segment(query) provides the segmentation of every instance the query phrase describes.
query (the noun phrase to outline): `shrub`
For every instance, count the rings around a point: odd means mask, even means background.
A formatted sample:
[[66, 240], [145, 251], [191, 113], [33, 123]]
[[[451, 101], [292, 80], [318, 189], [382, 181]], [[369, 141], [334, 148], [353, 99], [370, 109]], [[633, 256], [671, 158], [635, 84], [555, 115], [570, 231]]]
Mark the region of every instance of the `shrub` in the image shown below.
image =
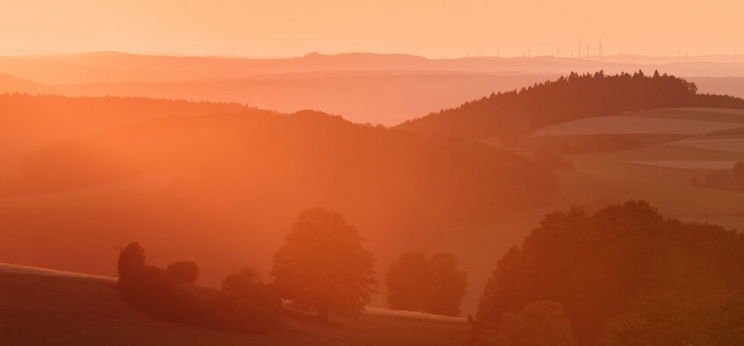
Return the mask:
[[179, 283], [194, 283], [198, 279], [199, 275], [199, 271], [198, 267], [194, 262], [186, 261], [178, 261], [180, 262], [175, 262], [167, 266], [166, 271], [172, 277]]
[[244, 269], [229, 275], [222, 281], [222, 291], [240, 303], [244, 305], [266, 310], [276, 310], [281, 308], [281, 300], [273, 288], [263, 282], [255, 271], [249, 268]]

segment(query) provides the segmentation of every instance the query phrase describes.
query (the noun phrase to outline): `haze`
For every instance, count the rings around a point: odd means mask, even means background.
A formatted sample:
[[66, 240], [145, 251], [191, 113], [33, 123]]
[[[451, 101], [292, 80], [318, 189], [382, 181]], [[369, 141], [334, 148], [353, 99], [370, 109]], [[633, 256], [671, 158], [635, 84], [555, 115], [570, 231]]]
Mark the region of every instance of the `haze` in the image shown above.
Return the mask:
[[744, 2], [733, 0], [706, 1], [704, 6], [693, 0], [627, 1], [594, 1], [588, 0], [511, 2], [478, 0], [438, 1], [352, 1], [222, 0], [218, 1], [172, 0], [151, 1], [147, 0], [115, 1], [74, 0], [67, 1], [39, 0], [20, 1], [2, 0], [0, 16], [0, 54], [28, 54], [73, 53], [104, 50], [195, 55], [232, 55], [256, 57], [298, 56], [315, 51], [328, 54], [355, 51], [387, 53], [400, 52], [431, 57], [454, 57], [471, 55], [510, 56], [533, 55], [577, 55], [580, 42], [583, 55], [588, 50], [598, 55], [598, 42], [602, 40], [604, 54], [682, 55], [737, 54], [737, 49], [744, 53], [744, 27], [739, 17], [744, 11]]
[[744, 335], [744, 26], [742, 0], [513, 1], [273, 0], [0, 1], [0, 346], [261, 345], [623, 346], [656, 345], [741, 346]]

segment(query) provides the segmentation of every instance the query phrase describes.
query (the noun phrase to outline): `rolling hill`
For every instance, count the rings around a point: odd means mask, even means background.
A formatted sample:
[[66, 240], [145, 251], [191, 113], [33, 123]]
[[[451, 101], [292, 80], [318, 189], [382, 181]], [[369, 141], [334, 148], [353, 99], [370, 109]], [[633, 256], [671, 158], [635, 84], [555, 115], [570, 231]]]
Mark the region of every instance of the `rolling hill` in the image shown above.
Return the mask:
[[11, 93], [43, 94], [51, 94], [57, 92], [54, 88], [31, 81], [13, 76], [8, 74], [0, 74], [0, 94]]
[[[482, 140], [496, 137], [507, 146], [512, 145], [541, 128], [568, 121], [598, 116], [665, 107], [699, 107], [744, 108], [744, 100], [722, 95], [698, 94], [696, 85], [680, 78], [656, 72], [651, 76], [647, 76], [641, 71], [631, 74], [606, 75], [602, 71], [592, 74], [581, 75], [574, 73], [556, 80], [538, 84], [516, 91], [495, 94], [449, 109], [404, 122], [398, 127], [433, 135], [448, 136], [472, 140]], [[648, 119], [638, 128], [651, 126]], [[663, 120], [659, 120], [655, 127], [664, 127]]]
[[0, 143], [3, 147], [0, 151], [0, 177], [7, 176], [21, 158], [32, 151], [66, 138], [94, 133], [159, 118], [184, 117], [207, 114], [220, 111], [238, 111], [250, 108], [236, 104], [160, 100], [140, 98], [73, 98], [51, 95], [5, 94], [0, 94], [0, 108], [4, 110], [0, 116]]
[[[286, 114], [229, 106], [212, 114], [186, 116], [219, 107], [213, 104], [195, 104], [196, 109], [181, 116], [151, 117], [147, 114], [175, 114], [189, 103], [132, 99], [132, 108], [119, 105], [121, 112], [108, 114], [108, 119], [126, 118], [126, 109], [138, 108], [139, 122], [107, 123], [96, 129], [76, 129], [64, 138], [23, 148], [28, 150], [19, 161], [9, 161], [8, 176], [0, 186], [0, 228], [7, 238], [0, 246], [3, 261], [104, 274], [110, 274], [116, 247], [134, 239], [144, 242], [162, 262], [191, 258], [203, 268], [205, 283], [213, 285], [234, 269], [249, 265], [264, 272], [294, 218], [305, 208], [322, 207], [339, 211], [358, 228], [378, 260], [377, 272], [382, 274], [390, 261], [406, 250], [450, 250], [455, 238], [467, 243], [468, 234], [460, 232], [462, 225], [489, 224], [510, 214], [547, 205], [559, 196], [551, 172], [512, 153], [499, 151], [482, 144], [434, 138], [399, 130], [353, 124], [338, 117], [310, 111]], [[128, 99], [110, 98], [55, 99], [62, 104], [75, 104], [78, 118], [95, 117], [102, 110], [94, 105], [126, 103]], [[54, 119], [56, 106], [36, 115]], [[5, 116], [22, 120], [29, 114], [22, 110]], [[468, 248], [451, 249], [466, 257]]]
[[603, 70], [609, 73], [633, 72], [640, 70], [651, 73], [655, 70], [686, 77], [697, 84], [701, 92], [744, 96], [744, 68], [731, 57], [719, 56], [691, 57], [687, 59], [662, 57], [612, 56], [577, 59], [562, 57], [521, 57], [517, 58], [479, 57], [444, 59], [432, 59], [409, 55], [356, 53], [333, 55], [311, 54], [302, 57], [265, 59], [213, 57], [140, 55], [114, 52], [97, 52], [81, 54], [38, 56], [14, 56], [0, 57], [0, 72], [24, 79], [26, 83], [5, 83], [9, 88], [4, 88], [0, 77], [0, 91], [57, 94], [69, 96], [110, 96], [183, 99], [192, 101], [239, 102], [255, 107], [290, 113], [305, 109], [313, 109], [340, 115], [353, 122], [392, 125], [494, 93], [518, 89], [574, 72], [587, 73]]
[[176, 343], [180, 345], [326, 345], [336, 343], [347, 345], [367, 345], [374, 344], [397, 345], [459, 345], [466, 338], [468, 327], [460, 320], [441, 318], [433, 316], [400, 313], [378, 308], [374, 308], [357, 320], [336, 319], [332, 324], [319, 324], [312, 321], [285, 316], [287, 330], [276, 334], [258, 335], [202, 329], [176, 325], [152, 319], [123, 303], [118, 296], [115, 278], [63, 273], [43, 269], [0, 264], [0, 335], [0, 344], [18, 346], [48, 344], [63, 345], [161, 345], [165, 343]]
[[[633, 198], [648, 200], [659, 206], [669, 215], [690, 221], [711, 222], [738, 229], [744, 229], [744, 216], [740, 207], [744, 201], [744, 193], [724, 184], [732, 179], [733, 164], [744, 160], [741, 129], [744, 122], [744, 109], [671, 108], [593, 117], [569, 121], [541, 128], [522, 143], [523, 148], [534, 148], [546, 147], [563, 153], [573, 164], [573, 170], [556, 171], [560, 188], [566, 198], [578, 204], [600, 206]], [[601, 138], [610, 138], [625, 145], [615, 147], [597, 146]], [[664, 125], [655, 128], [638, 124]], [[639, 136], [638, 130], [645, 132]]]
[[488, 94], [495, 91], [506, 91], [543, 81], [553, 75], [525, 73], [480, 73], [465, 71], [330, 71], [322, 72], [284, 73], [225, 79], [143, 83], [127, 82], [93, 83], [56, 85], [61, 94], [72, 96], [132, 96], [225, 102], [240, 102], [256, 107], [290, 113], [305, 109], [314, 109], [333, 114], [342, 114], [345, 119], [355, 122], [391, 125], [399, 123], [414, 115], [424, 114]]

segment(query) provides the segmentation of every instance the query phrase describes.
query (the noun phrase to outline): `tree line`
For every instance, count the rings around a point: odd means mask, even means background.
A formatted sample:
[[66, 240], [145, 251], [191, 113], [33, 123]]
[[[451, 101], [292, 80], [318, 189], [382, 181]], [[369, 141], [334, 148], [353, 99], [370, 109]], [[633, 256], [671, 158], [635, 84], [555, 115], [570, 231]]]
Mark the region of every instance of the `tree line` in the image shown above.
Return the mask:
[[[348, 224], [339, 213], [320, 209], [309, 209], [297, 218], [283, 244], [274, 257], [270, 283], [265, 283], [254, 270], [247, 268], [227, 276], [223, 281], [221, 292], [194, 286], [199, 274], [198, 265], [189, 261], [174, 262], [163, 269], [148, 264], [144, 248], [137, 242], [133, 242], [120, 251], [118, 263], [118, 287], [120, 295], [125, 302], [153, 317], [182, 324], [218, 329], [235, 330], [253, 333], [263, 333], [281, 330], [282, 299], [288, 301], [290, 308], [315, 313], [320, 321], [326, 321], [331, 314], [346, 317], [357, 317], [364, 309], [378, 285], [374, 276], [375, 257], [363, 247], [363, 240], [354, 226]], [[392, 265], [387, 275], [387, 295], [393, 309], [419, 311], [458, 316], [466, 285], [466, 273], [458, 269], [457, 258], [449, 253], [441, 252], [434, 255], [421, 266], [409, 265], [411, 257], [426, 256], [422, 254], [402, 256], [399, 261]], [[412, 305], [407, 302], [421, 298], [425, 303]]]
[[[663, 216], [647, 202], [631, 200], [622, 204], [608, 206], [591, 215], [579, 207], [546, 215], [521, 245], [511, 249], [499, 260], [481, 295], [476, 315], [469, 317], [471, 332], [466, 342], [472, 344], [506, 346], [537, 345], [571, 346], [576, 345], [738, 345], [744, 334], [744, 234], [715, 225], [684, 222]], [[331, 315], [355, 317], [360, 315], [377, 289], [374, 268], [375, 258], [364, 246], [359, 232], [338, 213], [319, 209], [310, 209], [299, 215], [274, 258], [270, 282], [264, 282], [254, 270], [245, 269], [230, 275], [223, 281], [221, 292], [192, 285], [199, 276], [198, 266], [190, 262], [178, 261], [163, 269], [148, 265], [144, 250], [138, 243], [132, 243], [121, 251], [118, 265], [120, 294], [124, 301], [156, 318], [202, 327], [260, 333], [282, 330], [282, 315], [292, 311], [311, 312], [324, 322]], [[467, 285], [467, 273], [460, 269], [456, 256], [442, 251], [429, 256], [424, 253], [412, 252], [403, 255], [388, 268], [385, 278], [387, 301], [391, 308], [457, 316]]]
[[681, 78], [657, 72], [647, 76], [643, 71], [607, 75], [600, 71], [595, 73], [579, 74], [573, 72], [556, 80], [536, 84], [516, 91], [493, 93], [487, 97], [466, 103], [456, 108], [443, 110], [403, 123], [398, 127], [430, 134], [476, 140], [497, 137], [507, 144], [525, 136], [538, 128], [566, 121], [595, 116], [667, 107], [689, 107], [744, 108], [744, 99], [722, 95], [698, 94], [696, 85]]
[[500, 260], [481, 297], [472, 342], [484, 345], [739, 345], [744, 334], [744, 234], [709, 224], [689, 223], [665, 217], [645, 201], [629, 201], [623, 204], [608, 206], [591, 215], [579, 208], [548, 214], [519, 247], [512, 248]]

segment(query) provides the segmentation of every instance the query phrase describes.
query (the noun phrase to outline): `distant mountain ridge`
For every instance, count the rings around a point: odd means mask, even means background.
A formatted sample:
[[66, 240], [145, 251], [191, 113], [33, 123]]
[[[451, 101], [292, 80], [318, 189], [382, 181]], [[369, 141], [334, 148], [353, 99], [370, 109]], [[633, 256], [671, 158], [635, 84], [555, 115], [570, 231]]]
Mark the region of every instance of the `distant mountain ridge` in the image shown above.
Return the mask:
[[49, 94], [60, 93], [55, 88], [17, 77], [12, 75], [0, 73], [0, 94], [7, 93], [17, 93], [40, 94]]
[[629, 72], [641, 69], [649, 72], [654, 70], [684, 76], [700, 76], [717, 77], [744, 76], [744, 62], [717, 56], [694, 58], [660, 58], [633, 56], [586, 57], [582, 58], [544, 56], [540, 57], [474, 57], [443, 59], [435, 59], [403, 54], [350, 53], [333, 55], [309, 54], [301, 57], [285, 58], [251, 58], [141, 55], [115, 52], [98, 52], [82, 54], [39, 56], [10, 56], [0, 57], [0, 72], [50, 85], [88, 83], [133, 82], [154, 82], [237, 79], [263, 74], [342, 71], [418, 71], [519, 72], [564, 74], [573, 71], [581, 73], [603, 70], [609, 73]]
[[0, 56], [0, 72], [30, 82], [25, 84], [0, 82], [0, 91], [15, 92], [54, 94], [70, 96], [126, 96], [224, 102], [237, 102], [256, 107], [291, 113], [304, 109], [314, 109], [343, 116], [352, 122], [392, 125], [496, 92], [503, 92], [523, 87], [571, 73], [594, 73], [600, 70], [610, 73], [644, 71], [649, 74], [656, 70], [698, 81], [701, 91], [727, 94], [744, 97], [744, 63], [731, 56], [672, 57], [650, 57], [629, 55], [580, 57], [492, 57], [431, 58], [402, 54], [351, 53], [328, 55], [314, 53], [299, 57], [279, 58], [260, 58], [160, 55], [144, 55], [106, 51], [65, 55]]

